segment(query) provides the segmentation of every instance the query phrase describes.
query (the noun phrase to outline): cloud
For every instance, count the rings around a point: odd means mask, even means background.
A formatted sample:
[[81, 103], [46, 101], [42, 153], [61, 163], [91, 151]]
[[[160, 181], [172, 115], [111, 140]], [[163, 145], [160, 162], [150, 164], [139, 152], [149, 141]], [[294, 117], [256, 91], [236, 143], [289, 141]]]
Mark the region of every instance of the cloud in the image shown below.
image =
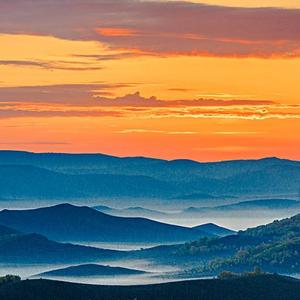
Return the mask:
[[125, 28], [116, 28], [113, 27], [109, 28], [97, 28], [96, 31], [97, 32], [101, 35], [103, 36], [107, 36], [112, 37], [112, 36], [117, 37], [128, 37], [137, 36], [138, 34], [136, 31]]
[[104, 61], [117, 60], [131, 58], [139, 56], [148, 55], [154, 55], [150, 53], [141, 52], [134, 50], [130, 50], [132, 51], [114, 53], [100, 54], [79, 54], [81, 55], [74, 54], [73, 57], [86, 58], [91, 59], [95, 61]]
[[112, 111], [99, 109], [94, 109], [92, 110], [82, 107], [78, 109], [63, 106], [57, 107], [45, 107], [37, 105], [33, 107], [28, 106], [24, 105], [26, 106], [10, 107], [8, 106], [4, 108], [0, 108], [0, 118], [4, 119], [13, 118], [22, 118], [27, 117], [34, 118], [45, 117], [43, 118], [62, 117], [122, 117], [123, 113], [120, 111]]
[[106, 98], [107, 95], [111, 96], [111, 91], [118, 88], [127, 87], [131, 87], [134, 83], [117, 83], [113, 84], [99, 83], [93, 84], [69, 84], [53, 85], [10, 87], [0, 87], [0, 106], [4, 103], [11, 102], [44, 103], [55, 104], [108, 107], [134, 107], [138, 108], [147, 107], [181, 107], [190, 106], [194, 107], [199, 106], [225, 106], [248, 105], [267, 105], [274, 104], [274, 102], [269, 100], [232, 100], [210, 99], [180, 100], [161, 100], [153, 96], [148, 98], [143, 96], [138, 92], [119, 97], [111, 98]]
[[186, 92], [195, 91], [195, 89], [185, 88], [169, 88], [166, 90], [174, 92]]
[[289, 108], [285, 105], [278, 104], [276, 105], [271, 105], [262, 107], [249, 105], [247, 106], [234, 106], [236, 107], [225, 106], [221, 107], [221, 106], [215, 108], [209, 107], [196, 108], [192, 107], [183, 109], [181, 108], [174, 108], [167, 110], [158, 110], [149, 112], [146, 118], [171, 118], [200, 119], [234, 119], [255, 120], [278, 119], [300, 119], [300, 106], [292, 108]]
[[[96, 99], [85, 102], [80, 98], [70, 103], [65, 102], [65, 98], [61, 99], [56, 99], [56, 102], [50, 103], [48, 98], [41, 101], [39, 97], [36, 102], [4, 102], [0, 103], [0, 118], [39, 117], [118, 117], [138, 120], [153, 119], [220, 119], [237, 119], [254, 120], [277, 119], [300, 119], [300, 105], [289, 105], [263, 101], [231, 100], [177, 100], [172, 101], [158, 100], [154, 97], [144, 98], [139, 95], [139, 98], [131, 97], [138, 94], [133, 94], [113, 99], [98, 100]], [[168, 132], [162, 131], [156, 133], [169, 134], [195, 134], [198, 132], [176, 131]], [[129, 129], [120, 133], [138, 133], [145, 132], [144, 129]], [[113, 102], [106, 105], [106, 101]], [[124, 101], [121, 105], [120, 101]], [[152, 129], [151, 133], [155, 133]]]
[[86, 106], [97, 105], [95, 97], [109, 94], [111, 90], [118, 88], [127, 87], [131, 85], [119, 83], [114, 84], [98, 83], [94, 84], [65, 84], [51, 85], [29, 86], [4, 87], [0, 87], [0, 102], [16, 102], [39, 103], [61, 104], [70, 105], [88, 105]]
[[22, 66], [26, 66], [41, 67], [45, 67], [46, 65], [44, 63], [32, 61], [16, 60], [0, 60], [0, 65], [5, 65]]
[[86, 71], [99, 70], [103, 69], [103, 67], [97, 66], [88, 66], [81, 62], [51, 62], [23, 60], [0, 60], [0, 66], [2, 65], [7, 66], [28, 67], [36, 67], [46, 69], [60, 70], [79, 71]]
[[[168, 100], [159, 99], [155, 96], [149, 97], [144, 97], [138, 92], [118, 97], [112, 97], [111, 94], [113, 90], [123, 87], [132, 87], [133, 83], [116, 83], [112, 84], [100, 83], [93, 83], [89, 84], [67, 84], [43, 86], [0, 87], [0, 118], [35, 117], [123, 117], [135, 119], [174, 118], [202, 118], [237, 119], [260, 120], [273, 118], [280, 119], [300, 119], [300, 106], [296, 105], [282, 104], [267, 100], [261, 100], [233, 99], [224, 100], [220, 99]], [[167, 134], [180, 134], [180, 132], [174, 131]], [[195, 134], [191, 132], [183, 132], [183, 134]], [[109, 99], [107, 95], [111, 96]]]
[[[105, 0], [98, 0], [88, 1], [83, 0], [65, 1], [46, 0], [42, 1], [25, 1], [13, 0], [0, 2], [1, 32], [18, 34], [22, 33], [40, 35], [49, 35], [72, 40], [90, 40], [104, 42], [112, 49], [119, 49], [135, 53], [135, 55], [189, 55], [239, 57], [261, 57], [265, 58], [278, 57], [284, 57], [291, 58], [300, 56], [300, 9], [262, 8], [243, 8], [212, 6], [194, 3], [176, 1], [172, 2], [153, 1], [117, 0], [113, 1]], [[110, 59], [119, 59], [118, 55]]]
[[[62, 104], [53, 106], [47, 105], [41, 103], [16, 105], [13, 103], [12, 105], [0, 106], [0, 118], [24, 118], [28, 117], [33, 118], [42, 117], [46, 118], [55, 117], [93, 117], [97, 118], [101, 117], [135, 119], [135, 120], [172, 119], [230, 119], [235, 120], [239, 119], [248, 120], [285, 119], [300, 119], [300, 107], [289, 108], [284, 105], [272, 105], [260, 107], [261, 106], [222, 106], [214, 107], [209, 106], [199, 107], [148, 107], [132, 110], [125, 107], [111, 107], [107, 108], [99, 106], [66, 106]], [[197, 134], [197, 132], [191, 131], [174, 131], [135, 129], [128, 129], [117, 132], [121, 134], [138, 133], [152, 133], [176, 135], [182, 134], [186, 135]], [[218, 133], [221, 134], [233, 134], [231, 133]]]
[[134, 93], [120, 97], [113, 98], [113, 99], [101, 97], [94, 97], [99, 100], [97, 101], [97, 105], [103, 106], [132, 107], [181, 107], [190, 106], [194, 107], [201, 106], [225, 106], [248, 105], [267, 105], [274, 104], [274, 101], [264, 100], [226, 100], [206, 99], [184, 100], [162, 100], [158, 99], [154, 96], [148, 98], [141, 96], [139, 92]]

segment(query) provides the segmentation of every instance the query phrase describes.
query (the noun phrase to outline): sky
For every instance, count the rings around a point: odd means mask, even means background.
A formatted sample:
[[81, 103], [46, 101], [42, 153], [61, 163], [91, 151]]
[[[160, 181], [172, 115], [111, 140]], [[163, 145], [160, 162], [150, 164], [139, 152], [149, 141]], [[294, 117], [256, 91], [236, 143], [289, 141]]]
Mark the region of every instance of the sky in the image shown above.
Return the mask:
[[211, 0], [195, 1], [81, 0], [14, 0], [10, 1], [0, 0], [0, 149], [10, 149], [40, 152], [75, 152], [104, 153], [121, 156], [146, 156], [170, 159], [181, 158], [209, 161], [268, 157], [272, 156], [300, 160], [300, 83], [300, 0]]

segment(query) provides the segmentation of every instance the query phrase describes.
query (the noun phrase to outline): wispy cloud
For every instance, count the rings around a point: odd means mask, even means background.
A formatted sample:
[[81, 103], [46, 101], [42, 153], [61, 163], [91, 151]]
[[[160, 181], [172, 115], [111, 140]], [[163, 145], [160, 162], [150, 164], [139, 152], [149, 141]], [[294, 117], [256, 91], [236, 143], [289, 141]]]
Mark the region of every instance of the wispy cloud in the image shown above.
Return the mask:
[[170, 118], [205, 119], [234, 119], [255, 120], [278, 119], [300, 119], [300, 106], [296, 108], [292, 109], [288, 109], [284, 106], [278, 105], [277, 106], [271, 105], [267, 107], [262, 108], [258, 106], [252, 106], [247, 106], [225, 107], [215, 107], [213, 110], [211, 107], [178, 109], [174, 108], [169, 110], [153, 111], [149, 113], [146, 118]]
[[[249, 105], [205, 106], [179, 106], [175, 107], [165, 106], [158, 106], [154, 107], [148, 106], [140, 107], [112, 106], [82, 105], [78, 104], [74, 105], [67, 105], [63, 103], [58, 103], [54, 105], [39, 102], [33, 103], [10, 103], [4, 103], [0, 107], [0, 118], [37, 117], [114, 117], [139, 120], [170, 119], [225, 119], [232, 120], [236, 119], [253, 120], [278, 119], [300, 119], [300, 106], [289, 107], [285, 105], [276, 104], [262, 105]], [[164, 131], [152, 129], [147, 130], [143, 129], [127, 129], [119, 132], [120, 134], [131, 133], [144, 133], [179, 134], [196, 134], [199, 132], [193, 131]], [[224, 132], [218, 134], [233, 134]]]
[[[132, 83], [117, 83], [113, 84], [99, 83], [92, 84], [71, 84], [40, 86], [6, 87], [0, 87], [0, 117], [4, 118], [27, 117], [123, 117], [143, 119], [166, 118], [206, 118], [259, 120], [272, 118], [281, 119], [296, 119], [300, 118], [300, 106], [296, 105], [282, 104], [267, 100], [242, 100], [238, 99], [230, 100], [213, 99], [177, 100], [165, 100], [154, 97], [144, 97], [138, 92], [119, 97], [106, 98], [113, 90], [125, 87], [131, 87]], [[166, 134], [195, 134], [198, 132], [186, 132], [175, 131], [173, 132], [160, 132]], [[134, 132], [139, 133], [138, 129], [130, 129], [132, 134]]]
[[96, 97], [105, 96], [113, 90], [119, 88], [131, 86], [131, 84], [123, 83], [108, 84], [104, 83], [97, 83], [93, 84], [63, 84], [51, 85], [29, 86], [4, 87], [0, 87], [0, 102], [15, 102], [38, 103], [73, 105], [85, 105], [89, 106], [97, 104]]
[[45, 69], [56, 70], [80, 71], [87, 71], [100, 70], [104, 68], [100, 66], [95, 66], [84, 64], [86, 63], [78, 62], [68, 62], [64, 61], [52, 62], [23, 60], [0, 60], [0, 66], [5, 66], [26, 67], [36, 67]]
[[120, 97], [112, 98], [96, 97], [98, 100], [96, 105], [105, 106], [110, 106], [125, 107], [123, 106], [132, 107], [184, 107], [189, 106], [193, 107], [202, 106], [225, 106], [248, 105], [266, 105], [275, 104], [275, 102], [268, 100], [230, 100], [208, 99], [182, 100], [162, 100], [157, 98], [153, 96], [148, 98], [144, 97], [138, 92], [131, 94]]
[[275, 104], [275, 102], [268, 100], [227, 100], [215, 99], [175, 100], [161, 100], [154, 96], [150, 97], [144, 97], [138, 92], [119, 97], [113, 97], [107, 98], [111, 91], [125, 87], [130, 87], [136, 84], [131, 83], [115, 83], [113, 84], [99, 83], [93, 84], [68, 84], [40, 86], [4, 87], [0, 87], [0, 106], [2, 102], [23, 102], [21, 101], [36, 103], [48, 103], [52, 104], [59, 103], [67, 105], [83, 105], [92, 106], [115, 107], [182, 107], [189, 106], [193, 107], [202, 106], [225, 106], [248, 105], [266, 105]]

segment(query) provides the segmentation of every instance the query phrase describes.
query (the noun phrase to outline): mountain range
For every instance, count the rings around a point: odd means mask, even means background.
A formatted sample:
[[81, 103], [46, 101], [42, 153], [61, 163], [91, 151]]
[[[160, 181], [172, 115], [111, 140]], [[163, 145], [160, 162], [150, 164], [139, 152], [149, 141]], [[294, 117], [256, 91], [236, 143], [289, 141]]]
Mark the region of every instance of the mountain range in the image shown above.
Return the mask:
[[222, 205], [200, 206], [190, 206], [181, 210], [175, 210], [175, 204], [173, 210], [165, 210], [151, 209], [142, 207], [112, 208], [108, 206], [102, 205], [93, 206], [92, 208], [107, 214], [115, 216], [130, 217], [143, 217], [163, 222], [173, 223], [179, 220], [187, 221], [184, 220], [192, 220], [192, 223], [201, 221], [203, 218], [207, 220], [210, 218], [217, 221], [219, 217], [236, 218], [248, 218], [249, 214], [255, 212], [255, 216], [269, 216], [269, 219], [281, 218], [291, 216], [300, 211], [300, 201], [291, 199], [257, 199], [245, 200]]
[[182, 242], [195, 240], [205, 236], [212, 236], [214, 235], [198, 228], [196, 229], [162, 223], [143, 218], [131, 218], [119, 217], [108, 215], [91, 208], [75, 206], [70, 204], [61, 204], [55, 206], [36, 209], [24, 210], [4, 210], [0, 212], [0, 224], [27, 233], [35, 233], [43, 235], [50, 239], [58, 241], [95, 242], [124, 242], [157, 243]]
[[221, 212], [219, 213], [230, 212], [228, 213], [245, 211], [247, 212], [255, 210], [257, 211], [262, 210], [270, 211], [271, 210], [295, 210], [300, 209], [300, 201], [288, 199], [258, 199], [252, 200], [245, 201], [224, 205], [208, 207], [190, 207], [182, 211], [183, 214], [201, 214], [214, 213]]
[[244, 160], [204, 163], [188, 160], [175, 160], [171, 161], [140, 157], [128, 157], [122, 158], [99, 154], [72, 154], [50, 153], [35, 153], [16, 151], [0, 151], [0, 198], [8, 199], [63, 199], [70, 198], [133, 197], [171, 199], [183, 199], [190, 198], [202, 200], [204, 194], [214, 199], [247, 195], [260, 195], [273, 196], [283, 194], [295, 197], [299, 194], [300, 162], [275, 158], [268, 158], [256, 160]]
[[168, 216], [168, 213], [163, 212], [161, 211], [139, 207], [130, 207], [122, 209], [118, 209], [109, 207], [107, 206], [100, 205], [96, 206], [93, 206], [92, 208], [104, 213], [116, 216], [131, 217], [137, 217], [152, 218], [159, 217], [163, 218]]
[[[120, 262], [124, 260], [146, 260], [155, 265], [170, 265], [179, 267], [180, 271], [168, 275], [177, 278], [185, 278], [215, 275], [224, 270], [239, 272], [247, 270], [252, 270], [254, 266], [260, 266], [264, 271], [291, 274], [300, 272], [300, 213], [296, 216], [235, 233], [214, 224], [205, 224], [192, 228], [188, 228], [160, 223], [141, 218], [124, 218], [110, 216], [87, 207], [78, 207], [66, 204], [31, 210], [10, 211], [6, 210], [0, 212], [0, 262], [25, 264], [32, 263], [96, 263], [112, 260]], [[165, 239], [179, 240], [183, 238], [186, 242], [181, 244], [165, 245], [134, 251], [115, 251], [58, 242], [53, 240], [63, 241], [69, 238], [86, 241], [95, 240], [116, 241], [120, 235], [123, 242], [126, 238], [130, 241], [138, 237], [140, 241], [149, 242], [148, 237], [152, 236], [151, 242], [155, 240], [161, 243]], [[194, 241], [190, 241], [194, 237]]]

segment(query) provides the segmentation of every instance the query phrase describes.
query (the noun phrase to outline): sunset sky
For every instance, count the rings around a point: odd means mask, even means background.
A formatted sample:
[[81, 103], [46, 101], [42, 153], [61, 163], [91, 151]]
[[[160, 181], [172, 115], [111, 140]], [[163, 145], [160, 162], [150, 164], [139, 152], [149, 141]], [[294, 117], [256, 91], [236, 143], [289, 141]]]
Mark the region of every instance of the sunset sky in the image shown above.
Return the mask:
[[185, 2], [171, 1], [101, 0], [0, 0], [0, 149], [14, 149], [41, 152], [98, 152], [123, 156], [146, 156], [168, 158], [187, 158], [204, 161], [275, 156], [300, 160], [300, 0], [210, 0]]

